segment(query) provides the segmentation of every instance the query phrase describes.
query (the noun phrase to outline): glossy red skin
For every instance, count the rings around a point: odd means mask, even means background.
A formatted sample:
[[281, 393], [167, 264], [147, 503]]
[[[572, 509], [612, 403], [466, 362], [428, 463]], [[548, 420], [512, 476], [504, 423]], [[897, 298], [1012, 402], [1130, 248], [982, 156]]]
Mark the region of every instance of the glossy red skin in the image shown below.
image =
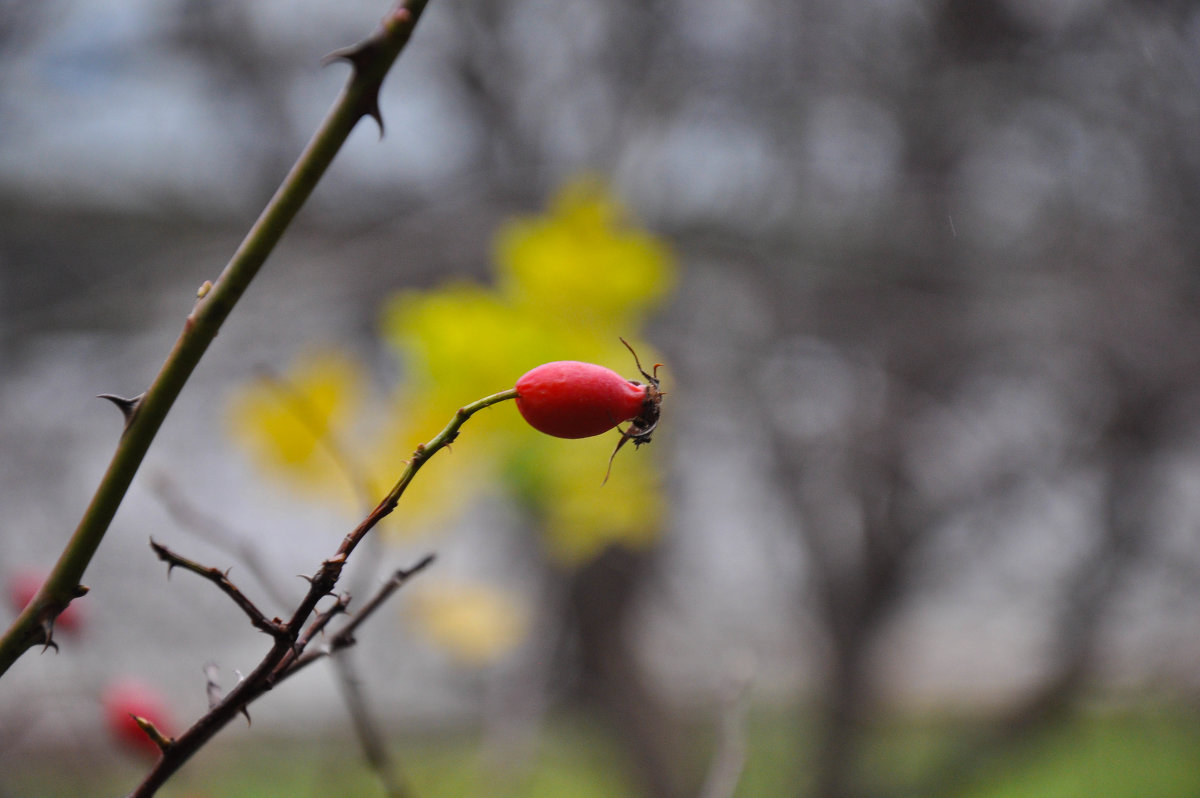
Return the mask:
[[102, 699], [106, 726], [116, 742], [125, 748], [134, 750], [146, 755], [157, 756], [160, 752], [157, 744], [144, 732], [131, 715], [136, 715], [152, 722], [159, 732], [168, 737], [173, 735], [173, 724], [164, 699], [156, 690], [136, 680], [126, 679], [112, 683], [104, 692]]
[[[8, 581], [8, 596], [11, 607], [18, 613], [26, 607], [40, 589], [45, 579], [45, 574], [32, 570], [23, 570], [11, 575]], [[71, 634], [79, 633], [82, 628], [81, 614], [76, 604], [72, 602], [55, 620], [54, 626], [55, 630]]]
[[574, 439], [598, 435], [640, 415], [647, 396], [646, 386], [631, 382], [610, 369], [598, 365], [576, 361], [556, 361], [538, 366], [525, 374], [516, 383], [518, 410], [528, 423], [536, 429], [551, 436]]

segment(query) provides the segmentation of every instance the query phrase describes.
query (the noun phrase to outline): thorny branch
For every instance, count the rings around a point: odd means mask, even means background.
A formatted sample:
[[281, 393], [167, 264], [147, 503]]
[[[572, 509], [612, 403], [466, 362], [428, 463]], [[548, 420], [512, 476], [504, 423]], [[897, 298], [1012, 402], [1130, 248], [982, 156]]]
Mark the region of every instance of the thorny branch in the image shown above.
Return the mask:
[[[281, 626], [273, 647], [251, 674], [241, 681], [224, 697], [220, 696], [212, 670], [206, 668], [207, 691], [211, 710], [176, 739], [155, 738], [164, 754], [140, 785], [130, 794], [130, 798], [154, 795], [158, 788], [201, 747], [238, 714], [248, 715], [249, 704], [311, 662], [336, 650], [353, 644], [355, 630], [372, 615], [394, 591], [433, 562], [434, 556], [427, 556], [411, 567], [397, 571], [391, 580], [332, 639], [330, 643], [314, 656], [300, 658], [306, 647], [336, 616], [345, 612], [349, 599], [339, 596], [333, 607], [316, 615], [303, 634], [297, 633], [304, 619], [298, 612], [286, 626]], [[314, 595], [318, 589], [314, 579], [314, 586], [301, 604], [313, 606], [326, 594]], [[220, 571], [199, 566], [197, 572], [203, 575]]]
[[214, 567], [207, 567], [179, 555], [151, 539], [150, 546], [159, 558], [168, 564], [168, 577], [174, 568], [178, 567], [194, 573], [211, 582], [229, 596], [248, 617], [254, 627], [274, 637], [286, 634], [286, 630], [278, 620], [269, 620], [245, 594], [235, 586], [228, 577], [228, 572]]
[[286, 669], [287, 675], [291, 675], [315, 661], [324, 657], [329, 656], [355, 643], [354, 633], [392, 594], [406, 583], [412, 576], [432, 563], [434, 556], [430, 554], [409, 569], [397, 570], [392, 576], [349, 622], [330, 638], [329, 642], [321, 648], [313, 651], [305, 651], [303, 655], [296, 657]]
[[[367, 764], [375, 773], [387, 798], [406, 798], [411, 794], [372, 714], [347, 646], [340, 644], [330, 649], [330, 659], [346, 707]], [[267, 570], [262, 556], [246, 535], [240, 534], [188, 502], [163, 475], [155, 480], [155, 489], [170, 514], [180, 525], [205, 538], [239, 558], [269, 591], [277, 608], [289, 604], [284, 590]], [[306, 394], [269, 367], [261, 367], [260, 372], [265, 384], [277, 394], [280, 401], [307, 430], [338, 466], [360, 497], [365, 508], [369, 509], [377, 493], [361, 465], [334, 435]], [[359, 568], [358, 576], [344, 592], [356, 597], [368, 589], [364, 579], [371, 569]], [[344, 605], [338, 604], [331, 610], [340, 611]]]
[[246, 537], [187, 501], [180, 491], [165, 474], [156, 474], [151, 481], [151, 487], [170, 517], [182, 528], [231, 555], [252, 574], [278, 610], [290, 604], [287, 592], [266, 566], [259, 550]]
[[[267, 591], [274, 610], [287, 606], [286, 591], [266, 567], [263, 555], [247, 536], [232, 529], [186, 500], [164, 475], [158, 475], [154, 482], [154, 489], [170, 515], [180, 526], [214, 544], [246, 566]], [[384, 794], [389, 798], [408, 798], [410, 792], [376, 722], [355, 671], [350, 651], [343, 651], [331, 660], [340, 690], [366, 762], [379, 779]], [[288, 406], [299, 412], [310, 405], [302, 393], [275, 374], [272, 381], [287, 391]], [[338, 463], [348, 471], [347, 476], [356, 486], [366, 487], [367, 483], [350, 458], [342, 458]], [[353, 596], [365, 592], [367, 585], [362, 583], [363, 569], [359, 569], [359, 578], [352, 583], [347, 591]], [[322, 439], [330, 439], [330, 430], [321, 429]], [[213, 677], [209, 675], [210, 695], [214, 686]], [[335, 442], [331, 442], [338, 451], [345, 451]], [[370, 506], [370, 494], [365, 505]]]
[[[460, 407], [445, 428], [426, 443], [418, 445], [391, 491], [367, 517], [345, 537], [332, 557], [324, 561], [310, 580], [309, 590], [274, 639], [274, 644], [256, 668], [203, 717], [166, 747], [159, 761], [129, 798], [145, 798], [151, 795], [200, 748], [252, 702], [301, 667], [300, 658], [308, 642], [344, 608], [327, 610], [310, 621], [320, 601], [332, 594], [348, 558], [367, 533], [392, 511], [420, 468], [440, 450], [456, 439], [463, 424], [477, 412], [500, 402], [515, 398], [516, 389], [509, 389]], [[428, 556], [411, 568], [397, 573], [339, 634], [342, 648], [352, 642], [354, 631], [388, 596], [410, 578], [433, 562]]]

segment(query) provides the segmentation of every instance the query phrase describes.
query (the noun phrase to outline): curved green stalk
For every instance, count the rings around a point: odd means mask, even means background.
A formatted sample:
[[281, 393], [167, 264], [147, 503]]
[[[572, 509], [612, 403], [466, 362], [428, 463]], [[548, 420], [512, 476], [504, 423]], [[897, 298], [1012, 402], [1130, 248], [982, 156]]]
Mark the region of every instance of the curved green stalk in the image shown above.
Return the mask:
[[126, 427], [108, 467], [78, 525], [41, 590], [0, 639], [0, 676], [28, 649], [43, 642], [50, 646], [53, 620], [74, 599], [87, 590], [80, 586], [83, 574], [108, 529], [140, 465], [169, 410], [217, 332], [312, 191], [359, 120], [368, 115], [379, 121], [378, 94], [382, 81], [409, 38], [428, 0], [404, 0], [384, 19], [378, 31], [353, 48], [334, 54], [352, 64], [355, 72], [329, 113], [216, 282], [203, 288], [181, 334], [150, 387], [139, 400], [122, 408], [127, 411]]
[[423, 464], [439, 450], [452, 443], [457, 437], [462, 424], [473, 415], [486, 407], [517, 397], [517, 390], [513, 388], [483, 398], [459, 408], [451, 422], [431, 440], [417, 447], [398, 480], [386, 496], [364, 521], [344, 539], [337, 556], [347, 557], [365, 535], [384, 517], [394, 510], [400, 498]]

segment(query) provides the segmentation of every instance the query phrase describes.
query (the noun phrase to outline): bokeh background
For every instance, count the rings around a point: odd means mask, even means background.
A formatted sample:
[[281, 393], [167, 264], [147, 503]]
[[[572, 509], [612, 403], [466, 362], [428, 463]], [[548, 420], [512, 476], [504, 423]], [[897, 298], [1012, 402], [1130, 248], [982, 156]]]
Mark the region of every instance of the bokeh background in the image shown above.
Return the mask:
[[[216, 663], [226, 688], [258, 661], [267, 643], [212, 586], [161, 567], [145, 543], [149, 537], [231, 573], [274, 614], [357, 520], [355, 486], [387, 479], [432, 424], [551, 356], [595, 360], [635, 377], [619, 334], [664, 366], [664, 422], [651, 447], [622, 450], [603, 493], [598, 484], [615, 437], [589, 445], [537, 440], [502, 406], [419, 476], [429, 487], [390, 524], [353, 574], [356, 595], [431, 550], [439, 561], [365, 628], [349, 663], [411, 796], [1196, 796], [1200, 786], [1200, 237], [1200, 14], [1190, 2], [1101, 0], [612, 0], [434, 0], [382, 93], [387, 135], [362, 124], [217, 340], [171, 414], [89, 574], [77, 632], [60, 631], [60, 653], [29, 653], [0, 682], [0, 795], [122, 794], [146, 765], [105, 736], [100, 697], [108, 684], [131, 677], [164, 693], [180, 726], [205, 711], [205, 663]], [[204, 280], [214, 279], [343, 83], [347, 69], [319, 58], [364, 36], [387, 9], [384, 2], [9, 2], [0, 11], [0, 579], [50, 566], [90, 497], [120, 431], [120, 416], [95, 394], [136, 395], [156, 372]], [[252, 709], [253, 726], [231, 726], [164, 795], [385, 794], [360, 757], [335, 668], [321, 667], [276, 690]]]

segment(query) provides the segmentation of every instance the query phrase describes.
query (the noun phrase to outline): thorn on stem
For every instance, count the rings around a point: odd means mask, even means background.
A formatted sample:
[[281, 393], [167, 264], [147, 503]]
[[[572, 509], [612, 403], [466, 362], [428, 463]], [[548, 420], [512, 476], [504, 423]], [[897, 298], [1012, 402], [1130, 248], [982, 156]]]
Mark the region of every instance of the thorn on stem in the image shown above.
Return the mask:
[[53, 618], [42, 622], [41, 627], [43, 638], [43, 645], [41, 653], [45, 653], [47, 649], [53, 649], [56, 654], [59, 653], [59, 647], [53, 639]]
[[124, 418], [126, 428], [131, 423], [142, 400], [144, 393], [128, 398], [110, 394], [103, 394], [97, 395], [97, 398], [105, 399], [113, 403], [121, 412]]
[[167, 563], [168, 568], [167, 573], [168, 580], [170, 580], [171, 574], [177, 563], [168, 549], [151, 538], [149, 544], [152, 549], [159, 558], [161, 560]]
[[[380, 56], [380, 44], [374, 37], [353, 46], [337, 50], [322, 58], [322, 65], [328, 65], [339, 60], [348, 62], [354, 70], [354, 81], [359, 81], [369, 68], [373, 60]], [[361, 100], [362, 104], [361, 113], [374, 119], [378, 126], [381, 140], [384, 134], [384, 124], [379, 104], [379, 83], [368, 87]]]

